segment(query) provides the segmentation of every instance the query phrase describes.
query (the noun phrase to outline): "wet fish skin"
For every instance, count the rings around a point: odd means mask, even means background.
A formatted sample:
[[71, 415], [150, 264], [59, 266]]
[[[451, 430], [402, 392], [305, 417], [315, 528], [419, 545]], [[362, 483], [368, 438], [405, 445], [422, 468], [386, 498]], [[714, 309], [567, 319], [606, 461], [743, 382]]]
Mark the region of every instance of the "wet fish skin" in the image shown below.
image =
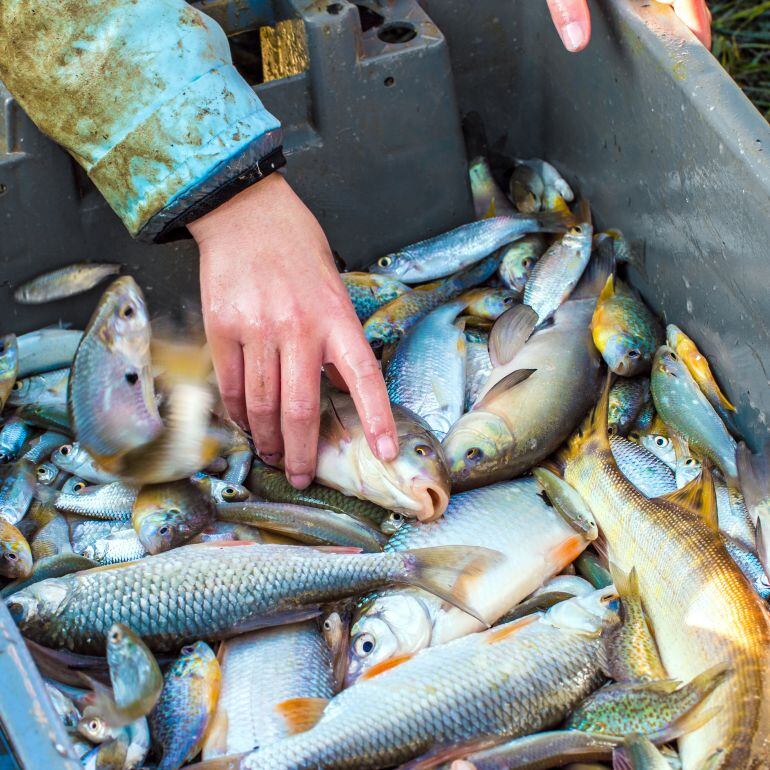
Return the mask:
[[610, 392], [610, 397], [608, 419], [608, 430], [624, 437], [628, 434], [646, 404], [651, 404], [650, 384], [648, 377], [620, 378], [614, 383]]
[[649, 434], [638, 436], [639, 444], [659, 458], [663, 462], [673, 471], [675, 471], [677, 462], [674, 444], [670, 437], [660, 434], [651, 433]]
[[72, 433], [67, 407], [61, 404], [48, 403], [46, 404], [28, 404], [19, 408], [18, 412], [18, 416], [26, 422], [33, 426], [47, 430], [53, 430], [59, 432]]
[[28, 578], [32, 571], [33, 561], [31, 550], [27, 541], [18, 529], [4, 518], [0, 518], [0, 575], [9, 579]]
[[[462, 575], [474, 575], [489, 568], [500, 558], [497, 552], [471, 548], [437, 548], [393, 554], [331, 554], [300, 546], [271, 546], [244, 542], [230, 545], [207, 544], [186, 546], [133, 562], [42, 581], [8, 597], [9, 607], [24, 635], [49, 647], [62, 647], [73, 651], [102, 653], [109, 628], [117, 621], [131, 627], [153, 651], [175, 650], [182, 643], [201, 638], [218, 639], [271, 624], [292, 614], [316, 612], [317, 605], [394, 584], [417, 584], [442, 594], [450, 601], [472, 610], [461, 600], [462, 585], [452, 588]], [[137, 601], [125, 602], [123, 598], [130, 589]], [[438, 573], [433, 565], [440, 561]]]
[[652, 370], [651, 389], [656, 409], [666, 424], [684, 436], [692, 448], [706, 456], [719, 467], [728, 482], [737, 483], [736, 443], [681, 359], [667, 346], [661, 346], [656, 353]]
[[57, 448], [51, 455], [52, 462], [63, 470], [93, 483], [104, 484], [114, 482], [119, 480], [117, 476], [99, 467], [94, 459], [78, 441], [73, 443], [65, 443]]
[[524, 185], [525, 190], [533, 194], [532, 203], [543, 209], [553, 209], [562, 198], [564, 202], [570, 202], [574, 200], [574, 193], [570, 186], [555, 167], [546, 161], [536, 158], [524, 160], [517, 159], [513, 174], [510, 181], [511, 195], [519, 199], [518, 204], [522, 200], [521, 195], [517, 190], [517, 184]]
[[70, 733], [74, 732], [80, 719], [80, 712], [71, 699], [64, 694], [59, 688], [45, 680], [45, 687], [52, 704], [56, 712], [65, 728]]
[[675, 491], [677, 487], [674, 473], [664, 462], [642, 446], [618, 435], [612, 435], [610, 439], [610, 446], [614, 457], [621, 471], [634, 485], [644, 495], [651, 498], [665, 495]]
[[17, 379], [19, 363], [18, 344], [15, 334], [8, 334], [0, 337], [0, 412], [4, 408], [6, 403], [9, 399]]
[[588, 549], [581, 554], [577, 559], [575, 563], [577, 574], [582, 576], [597, 589], [608, 587], [614, 583], [611, 576], [603, 561], [592, 549]]
[[347, 646], [350, 632], [351, 614], [349, 609], [340, 611], [335, 610], [326, 617], [321, 624], [321, 632], [329, 652], [333, 675], [333, 694], [339, 693], [343, 688], [347, 671]]
[[478, 157], [469, 162], [469, 175], [477, 220], [499, 215], [505, 216], [515, 214], [516, 210], [512, 205], [506, 195], [494, 179], [488, 160], [484, 157]]
[[82, 447], [97, 460], [113, 458], [149, 442], [157, 436], [163, 427], [154, 398], [150, 354], [150, 328], [149, 317], [142, 293], [133, 278], [124, 276], [114, 281], [104, 293], [87, 327], [72, 364], [68, 401], [73, 428]]
[[[8, 404], [21, 406], [29, 404], [51, 404], [66, 408], [67, 392], [70, 371], [68, 367], [16, 380], [8, 398]], [[66, 443], [66, 439], [60, 443]]]
[[227, 453], [226, 458], [228, 466], [222, 476], [224, 482], [236, 485], [241, 486], [247, 477], [251, 468], [254, 456], [248, 445], [245, 449]]
[[519, 296], [523, 294], [528, 280], [537, 261], [545, 252], [547, 248], [547, 242], [544, 236], [540, 234], [532, 234], [504, 247], [501, 251], [501, 261], [498, 274], [504, 285]]
[[147, 555], [147, 551], [136, 533], [131, 526], [115, 532], [103, 538], [96, 539], [92, 545], [85, 546], [82, 551], [83, 556], [96, 562], [101, 565], [119, 564], [140, 559]]
[[139, 491], [134, 502], [131, 517], [133, 527], [145, 549], [151, 554], [157, 554], [182, 545], [212, 523], [215, 517], [214, 505], [209, 496], [204, 493], [187, 479], [163, 484], [143, 486]]
[[19, 353], [19, 365], [18, 378], [21, 379], [29, 376], [69, 367], [74, 359], [75, 353], [83, 335], [83, 331], [57, 328], [44, 328], [19, 336], [17, 340]]
[[613, 770], [671, 770], [671, 765], [654, 744], [646, 736], [636, 735], [629, 735], [624, 740], [621, 746], [616, 749], [613, 756]]
[[31, 427], [19, 417], [15, 415], [7, 419], [0, 430], [0, 463], [4, 463], [11, 462], [17, 459], [21, 452], [24, 445], [31, 433]]
[[69, 529], [66, 519], [60, 514], [56, 513], [51, 519], [39, 529], [30, 542], [31, 549], [33, 557], [36, 562], [45, 557], [61, 554], [71, 553], [72, 549], [69, 534]]
[[22, 304], [40, 304], [72, 296], [89, 290], [106, 278], [119, 273], [122, 266], [117, 264], [99, 263], [75, 263], [47, 272], [19, 286], [14, 292], [15, 301]]
[[242, 502], [249, 499], [251, 495], [250, 491], [245, 487], [239, 484], [228, 482], [211, 475], [202, 472], [198, 472], [191, 477], [190, 481], [201, 489], [205, 494], [209, 495], [211, 499], [214, 503], [236, 502]]
[[90, 519], [74, 514], [66, 514], [69, 523], [72, 548], [77, 553], [82, 555], [86, 553], [86, 549], [95, 548], [97, 542], [123, 532], [130, 527], [130, 522], [123, 520], [108, 520]]
[[36, 479], [34, 466], [24, 461], [19, 461], [13, 467], [0, 486], [0, 518], [5, 520], [14, 525], [18, 525], [27, 512], [33, 499]]
[[149, 718], [151, 731], [162, 752], [162, 757], [158, 765], [158, 770], [176, 770], [198, 753], [205, 734], [215, 711], [220, 688], [221, 672], [217, 659], [210, 647], [204, 642], [200, 641], [182, 648], [180, 655], [167, 672], [160, 697]]
[[35, 477], [37, 482], [46, 486], [51, 486], [55, 484], [63, 472], [51, 462], [42, 462], [35, 469]]
[[84, 487], [78, 491], [71, 493], [60, 492], [54, 499], [54, 505], [57, 510], [69, 513], [74, 513], [87, 517], [120, 521], [127, 521], [131, 519], [133, 507], [137, 498], [138, 488], [132, 485], [127, 485], [119, 481], [111, 483]]
[[66, 480], [62, 486], [60, 491], [64, 494], [69, 494], [78, 492], [83, 489], [94, 486], [93, 484], [89, 484], [86, 480], [76, 475], [72, 475]]
[[464, 311], [466, 315], [491, 321], [495, 320], [515, 303], [515, 293], [506, 288], [494, 287], [482, 287], [465, 292], [459, 299], [465, 303]]
[[488, 379], [493, 367], [488, 348], [488, 334], [483, 334], [483, 341], [473, 341], [473, 337], [466, 333], [466, 370], [464, 411], [469, 411], [477, 399]]
[[340, 274], [340, 277], [348, 292], [350, 298], [359, 320], [363, 323], [375, 312], [386, 304], [410, 290], [409, 286], [393, 278], [365, 272], [348, 272]]
[[54, 450], [68, 441], [67, 435], [48, 430], [29, 443], [29, 447], [23, 456], [23, 459], [35, 465], [48, 460]]

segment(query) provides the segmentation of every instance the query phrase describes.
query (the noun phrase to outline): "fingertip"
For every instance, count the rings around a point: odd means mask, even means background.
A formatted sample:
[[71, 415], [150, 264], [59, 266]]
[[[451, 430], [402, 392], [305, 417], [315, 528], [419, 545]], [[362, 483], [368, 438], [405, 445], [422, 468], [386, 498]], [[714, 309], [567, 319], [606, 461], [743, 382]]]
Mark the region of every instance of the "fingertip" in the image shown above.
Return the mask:
[[396, 459], [399, 453], [398, 443], [392, 435], [388, 434], [382, 434], [375, 440], [375, 452], [379, 459], [384, 462], [390, 462]]
[[575, 53], [584, 50], [588, 43], [588, 34], [584, 26], [579, 22], [571, 22], [558, 30], [566, 50]]
[[579, 52], [586, 48], [590, 40], [591, 30], [590, 15], [586, 0], [548, 0], [549, 9], [558, 33], [566, 49], [571, 52]]
[[305, 489], [312, 481], [312, 477], [308, 474], [293, 474], [288, 476], [288, 480], [293, 487], [299, 490]]

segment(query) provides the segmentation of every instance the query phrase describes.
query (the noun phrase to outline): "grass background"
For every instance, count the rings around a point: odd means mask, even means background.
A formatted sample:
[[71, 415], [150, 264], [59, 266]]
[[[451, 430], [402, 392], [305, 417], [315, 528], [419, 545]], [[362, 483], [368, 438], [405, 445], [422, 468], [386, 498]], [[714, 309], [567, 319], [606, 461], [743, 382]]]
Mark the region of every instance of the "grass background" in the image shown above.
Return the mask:
[[770, 0], [714, 0], [708, 4], [713, 14], [713, 53], [770, 122]]

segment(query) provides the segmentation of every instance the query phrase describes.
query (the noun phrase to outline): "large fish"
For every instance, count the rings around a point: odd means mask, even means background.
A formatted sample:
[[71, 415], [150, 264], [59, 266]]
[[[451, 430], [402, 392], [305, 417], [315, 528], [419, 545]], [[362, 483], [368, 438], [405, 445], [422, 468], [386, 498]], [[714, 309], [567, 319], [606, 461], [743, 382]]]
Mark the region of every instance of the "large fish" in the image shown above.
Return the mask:
[[[561, 455], [565, 477], [588, 503], [606, 540], [611, 561], [626, 574], [635, 567], [643, 604], [668, 675], [687, 682], [714, 665], [725, 664], [732, 670], [731, 681], [712, 695], [710, 705], [719, 711], [709, 723], [679, 741], [684, 770], [696, 770], [718, 747], [725, 750], [723, 769], [760, 770], [770, 764], [770, 621], [767, 610], [727, 553], [717, 529], [714, 497], [709, 475], [674, 493], [673, 500], [645, 498], [620, 472], [610, 451], [606, 428], [608, 387], [596, 410]], [[690, 498], [701, 499], [701, 506], [694, 506]]]
[[418, 585], [476, 614], [463, 599], [464, 583], [494, 565], [500, 557], [497, 552], [476, 548], [450, 547], [384, 554], [333, 554], [296, 546], [272, 546], [239, 542], [225, 545], [209, 544], [185, 546], [134, 562], [95, 569], [40, 582], [14, 594], [9, 600], [12, 613], [25, 635], [45, 645], [85, 652], [103, 652], [107, 631], [117, 621], [132, 628], [153, 651], [177, 650], [179, 645], [197, 639], [224, 638], [301, 615], [314, 614], [319, 604], [395, 584]]
[[[492, 547], [502, 552], [505, 558], [493, 569], [481, 575], [466, 588], [474, 606], [489, 623], [495, 621], [573, 561], [596, 535], [595, 525], [583, 523], [577, 510], [561, 514], [543, 500], [543, 486], [533, 478], [523, 478], [453, 495], [444, 517], [430, 524], [406, 522], [391, 539], [385, 551], [399, 552], [416, 547], [455, 545]], [[478, 620], [417, 589], [408, 588], [381, 593], [363, 605], [351, 633], [347, 681], [352, 681], [376, 665], [484, 628]]]

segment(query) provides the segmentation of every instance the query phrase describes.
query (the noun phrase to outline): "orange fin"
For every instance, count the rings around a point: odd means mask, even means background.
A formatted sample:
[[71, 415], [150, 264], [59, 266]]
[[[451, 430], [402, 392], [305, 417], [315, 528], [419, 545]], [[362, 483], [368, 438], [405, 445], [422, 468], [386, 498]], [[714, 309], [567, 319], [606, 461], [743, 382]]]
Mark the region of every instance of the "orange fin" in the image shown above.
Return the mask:
[[538, 619], [539, 615], [529, 615], [488, 632], [486, 639], [487, 644], [495, 644], [505, 639], [534, 622]]
[[717, 513], [716, 497], [711, 472], [704, 463], [700, 475], [683, 487], [657, 499], [657, 500], [673, 504], [699, 517], [715, 532], [719, 532]]
[[215, 713], [207, 729], [203, 739], [203, 746], [206, 753], [214, 753], [220, 756], [224, 755], [227, 750], [227, 739], [229, 726], [229, 722], [226, 710], [220, 706]]
[[584, 535], [575, 535], [567, 538], [549, 552], [549, 556], [553, 563], [560, 565], [560, 569], [564, 569], [578, 558], [585, 548], [588, 542]]
[[376, 664], [367, 670], [360, 678], [361, 681], [372, 679], [382, 673], [397, 667], [414, 657], [414, 654], [404, 654], [381, 662]]
[[605, 284], [599, 296], [598, 300], [598, 304], [602, 303], [615, 294], [614, 277], [611, 273], [607, 279]]
[[274, 707], [276, 712], [283, 718], [290, 735], [304, 732], [312, 728], [320, 719], [329, 701], [323, 698], [292, 698], [279, 703]]

